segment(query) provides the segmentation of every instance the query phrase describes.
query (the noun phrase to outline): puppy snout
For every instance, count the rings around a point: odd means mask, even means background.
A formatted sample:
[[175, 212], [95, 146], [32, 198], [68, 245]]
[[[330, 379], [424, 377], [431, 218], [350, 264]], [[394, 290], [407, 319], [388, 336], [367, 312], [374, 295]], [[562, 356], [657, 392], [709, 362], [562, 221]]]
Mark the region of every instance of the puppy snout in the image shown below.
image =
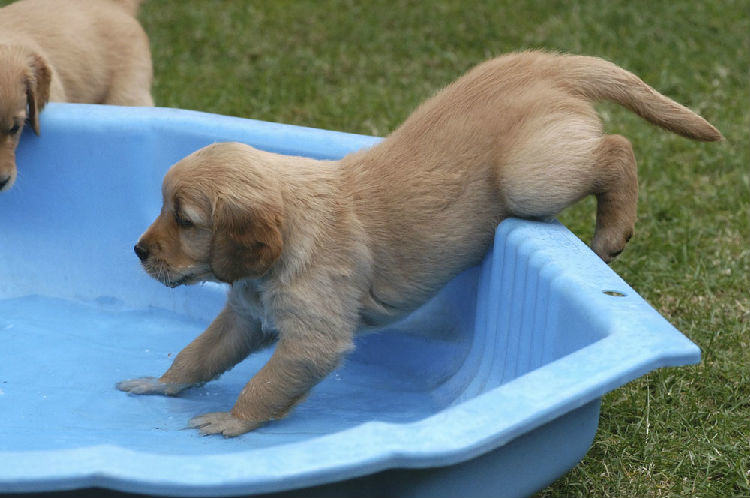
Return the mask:
[[11, 176], [9, 175], [0, 175], [0, 191], [4, 189], [5, 189], [5, 187], [9, 185], [11, 180]]
[[145, 261], [149, 256], [150, 252], [148, 247], [139, 241], [134, 247], [134, 251], [135, 253], [141, 261]]

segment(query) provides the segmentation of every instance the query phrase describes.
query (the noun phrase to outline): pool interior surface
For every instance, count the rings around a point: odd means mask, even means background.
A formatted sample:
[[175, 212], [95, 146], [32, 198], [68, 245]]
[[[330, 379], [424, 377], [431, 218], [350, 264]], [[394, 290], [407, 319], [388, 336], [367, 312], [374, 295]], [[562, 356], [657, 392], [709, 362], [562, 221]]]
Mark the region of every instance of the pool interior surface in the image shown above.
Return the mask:
[[135, 450], [184, 454], [205, 453], [212, 446], [219, 452], [277, 445], [343, 430], [368, 421], [407, 423], [431, 415], [451, 402], [446, 396], [432, 393], [460, 367], [468, 345], [466, 336], [428, 337], [401, 331], [363, 335], [357, 339], [357, 349], [288, 416], [235, 440], [226, 441], [217, 437], [200, 437], [195, 430], [182, 430], [191, 417], [205, 412], [229, 410], [245, 383], [267, 360], [272, 350], [256, 353], [216, 380], [173, 397], [128, 395], [115, 389], [116, 381], [146, 375], [158, 376], [167, 369], [180, 349], [205, 328], [207, 321], [188, 318], [164, 309], [126, 309], [108, 300], [84, 302], [41, 296], [29, 296], [0, 300], [0, 335], [4, 357], [11, 359], [0, 370], [0, 404], [3, 408], [3, 432], [14, 433], [14, 438], [0, 438], [0, 450], [45, 450], [111, 444]]
[[[494, 352], [498, 342], [506, 347], [514, 334], [517, 342], [528, 342], [526, 349], [534, 350], [534, 338], [518, 338], [523, 333], [475, 336], [476, 291], [465, 290], [477, 287], [481, 269], [474, 268], [458, 276], [428, 303], [401, 322], [383, 330], [358, 334], [355, 350], [284, 419], [272, 422], [239, 438], [201, 437], [196, 430], [185, 429], [188, 419], [202, 413], [229, 410], [244, 385], [268, 360], [272, 349], [255, 353], [219, 378], [200, 387], [192, 388], [175, 397], [130, 395], [114, 389], [117, 381], [140, 376], [159, 376], [169, 367], [177, 352], [204, 330], [209, 321], [156, 307], [135, 308], [112, 296], [88, 300], [32, 295], [0, 299], [0, 339], [6, 361], [0, 369], [0, 404], [3, 408], [3, 431], [14, 436], [0, 439], [0, 451], [56, 450], [106, 444], [153, 453], [178, 454], [226, 453], [286, 444], [338, 432], [372, 421], [406, 424], [431, 416], [446, 407], [485, 392], [565, 353], [547, 345], [548, 352], [535, 363], [513, 361], [513, 372], [507, 373], [508, 351]], [[554, 334], [543, 331], [541, 341], [554, 342]], [[207, 297], [217, 289], [206, 289]]]

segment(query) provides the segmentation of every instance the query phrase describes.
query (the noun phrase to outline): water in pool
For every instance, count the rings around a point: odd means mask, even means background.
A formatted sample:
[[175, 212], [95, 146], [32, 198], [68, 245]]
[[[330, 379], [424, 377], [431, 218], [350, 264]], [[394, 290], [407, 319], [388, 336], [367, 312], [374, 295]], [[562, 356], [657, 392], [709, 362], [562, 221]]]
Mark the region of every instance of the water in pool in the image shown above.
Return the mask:
[[[228, 441], [218, 437], [201, 437], [196, 430], [182, 430], [193, 415], [230, 409], [242, 387], [267, 360], [272, 350], [256, 353], [217, 380], [174, 397], [128, 395], [114, 389], [118, 380], [147, 375], [159, 376], [170, 365], [177, 352], [204, 329], [208, 321], [192, 319], [161, 309], [129, 309], [113, 298], [102, 298], [87, 302], [40, 296], [0, 299], [0, 339], [4, 356], [0, 369], [0, 450], [46, 450], [110, 444], [132, 449], [184, 454], [204, 453], [212, 447], [221, 452], [283, 444], [343, 430], [368, 421], [407, 423], [433, 414], [451, 401], [433, 393], [459, 367], [467, 345], [466, 337], [446, 331], [430, 338], [396, 331], [367, 335], [357, 338], [357, 349], [286, 419], [273, 422], [249, 434]], [[1, 437], [5, 431], [15, 434], [12, 438]]]

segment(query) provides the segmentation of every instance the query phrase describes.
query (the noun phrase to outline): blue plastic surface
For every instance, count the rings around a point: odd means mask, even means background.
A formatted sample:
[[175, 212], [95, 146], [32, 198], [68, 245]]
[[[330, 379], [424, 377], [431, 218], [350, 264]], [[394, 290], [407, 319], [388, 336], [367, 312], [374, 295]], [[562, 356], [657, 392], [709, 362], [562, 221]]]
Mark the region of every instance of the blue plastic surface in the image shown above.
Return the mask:
[[226, 288], [211, 284], [169, 290], [145, 275], [132, 251], [133, 243], [161, 209], [161, 178], [172, 162], [213, 141], [240, 141], [275, 152], [333, 159], [376, 142], [376, 138], [169, 109], [137, 109], [51, 103], [42, 115], [41, 138], [25, 131], [16, 155], [20, 174], [15, 187], [0, 199], [0, 492], [57, 490], [97, 486], [133, 492], [203, 496], [261, 493], [328, 484], [318, 490], [335, 496], [360, 485], [405, 496], [521, 496], [542, 488], [582, 459], [595, 433], [601, 396], [654, 368], [698, 362], [700, 350], [667, 322], [561, 224], [508, 219], [498, 227], [494, 245], [481, 266], [464, 271], [420, 310], [383, 332], [359, 336], [354, 353], [286, 418], [237, 438], [200, 437], [196, 430], [182, 430], [191, 416], [230, 408], [243, 385], [267, 361], [270, 351], [253, 356], [217, 380], [175, 398], [127, 395], [113, 388], [116, 381], [143, 375], [161, 375], [181, 348], [202, 331], [223, 305]]

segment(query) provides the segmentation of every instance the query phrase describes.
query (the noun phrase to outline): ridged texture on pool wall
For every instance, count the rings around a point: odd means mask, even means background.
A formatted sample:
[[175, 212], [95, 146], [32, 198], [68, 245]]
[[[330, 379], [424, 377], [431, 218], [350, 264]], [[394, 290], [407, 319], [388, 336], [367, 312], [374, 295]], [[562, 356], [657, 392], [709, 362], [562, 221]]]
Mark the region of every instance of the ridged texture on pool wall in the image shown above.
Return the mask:
[[457, 400], [464, 400], [508, 382], [591, 342], [598, 337], [592, 336], [583, 341], [559, 341], [558, 310], [560, 305], [556, 296], [550, 292], [552, 284], [561, 274], [561, 268], [549, 262], [541, 247], [531, 239], [526, 231], [512, 219], [499, 227], [494, 247], [482, 263], [477, 301], [474, 339], [466, 368], [472, 368], [475, 372], [472, 380]]

